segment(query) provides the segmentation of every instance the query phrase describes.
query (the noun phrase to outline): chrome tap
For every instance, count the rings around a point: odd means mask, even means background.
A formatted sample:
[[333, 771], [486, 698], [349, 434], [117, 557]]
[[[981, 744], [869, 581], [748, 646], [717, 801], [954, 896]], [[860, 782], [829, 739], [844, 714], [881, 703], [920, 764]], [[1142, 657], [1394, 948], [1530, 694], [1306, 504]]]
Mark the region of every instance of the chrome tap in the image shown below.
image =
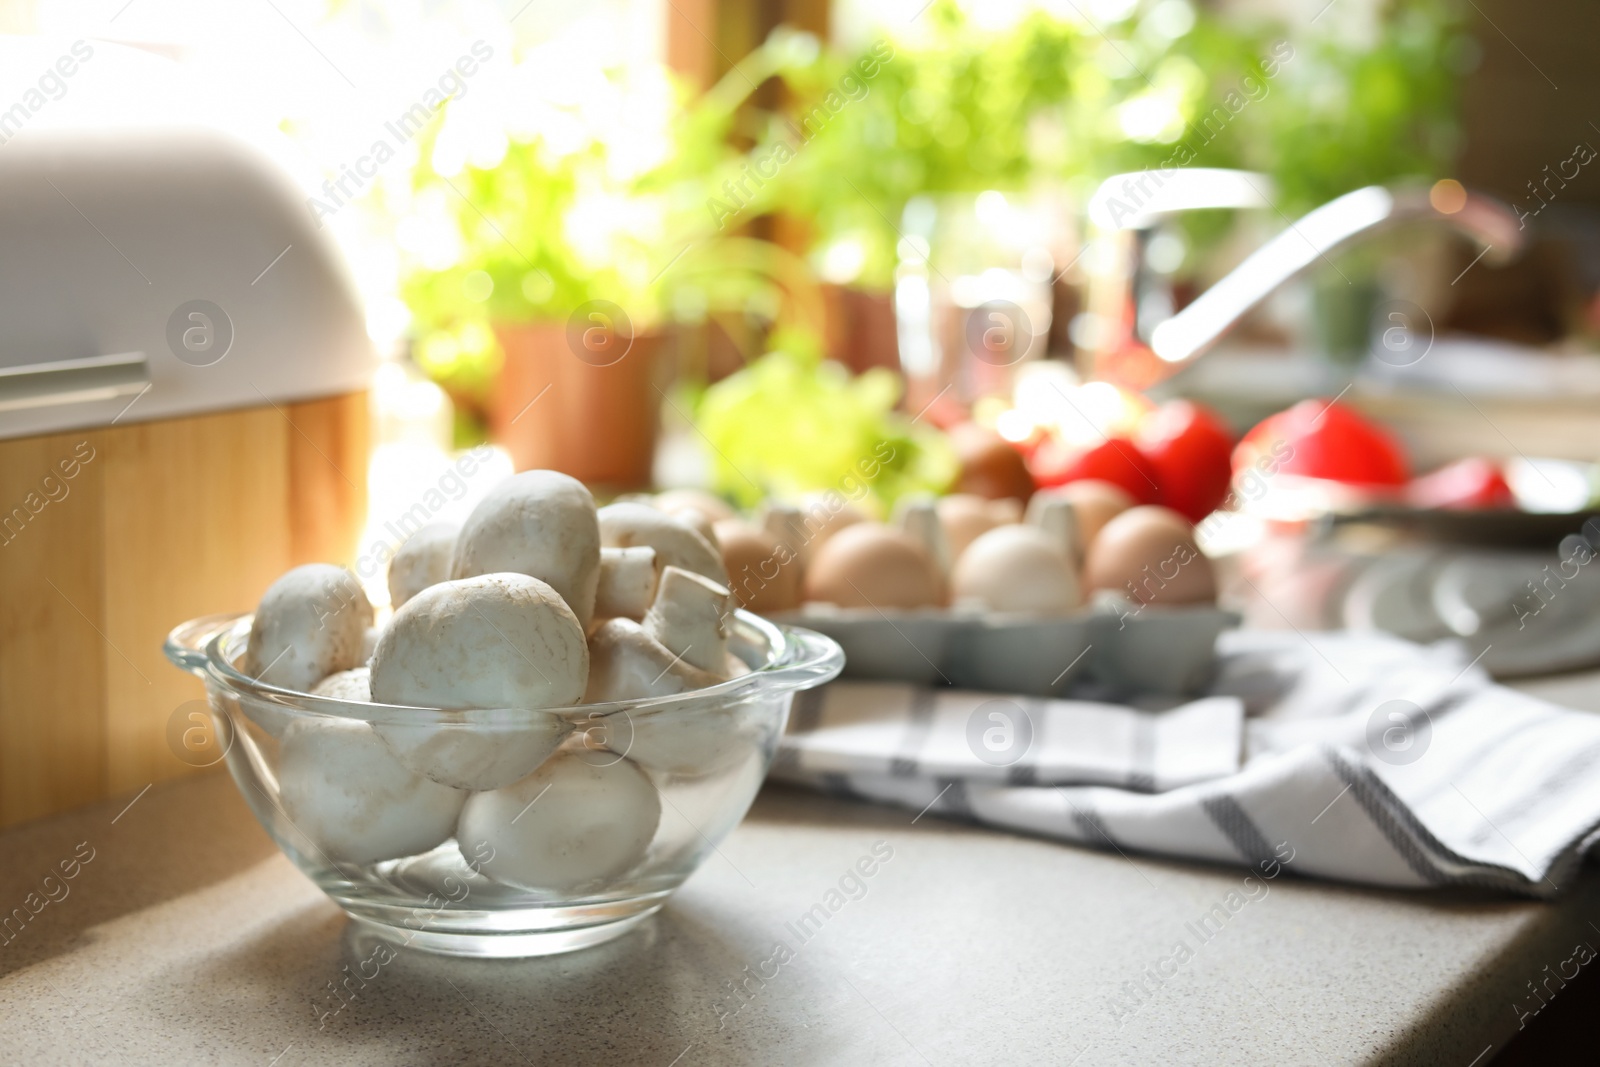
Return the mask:
[[[1368, 237], [1417, 220], [1437, 220], [1451, 225], [1485, 248], [1485, 259], [1492, 264], [1514, 258], [1524, 245], [1517, 215], [1501, 201], [1471, 192], [1455, 210], [1437, 208], [1425, 189], [1369, 186], [1344, 195], [1294, 221], [1181, 311], [1153, 322], [1146, 306], [1150, 289], [1143, 254], [1149, 232], [1166, 216], [1193, 208], [1264, 206], [1270, 203], [1266, 178], [1241, 172], [1198, 170], [1167, 175], [1158, 195], [1139, 203], [1133, 212], [1118, 197], [1143, 175], [1119, 175], [1105, 181], [1091, 203], [1089, 216], [1103, 228], [1122, 232], [1122, 255], [1110, 257], [1121, 277], [1112, 296], [1096, 302], [1113, 324], [1095, 347], [1099, 353], [1133, 338], [1146, 343], [1169, 374], [1200, 356], [1275, 291], [1333, 253]], [[1116, 208], [1120, 202], [1124, 210], [1120, 219]]]

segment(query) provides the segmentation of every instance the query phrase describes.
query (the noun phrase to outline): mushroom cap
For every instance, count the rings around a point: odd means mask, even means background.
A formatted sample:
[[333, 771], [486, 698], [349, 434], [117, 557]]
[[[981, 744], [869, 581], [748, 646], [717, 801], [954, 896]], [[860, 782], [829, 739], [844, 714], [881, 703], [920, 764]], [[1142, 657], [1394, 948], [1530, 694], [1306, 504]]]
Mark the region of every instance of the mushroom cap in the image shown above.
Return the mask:
[[357, 579], [347, 569], [330, 564], [316, 563], [295, 567], [278, 578], [264, 593], [254, 617], [245, 655], [244, 672], [268, 684], [304, 692], [328, 675], [360, 666], [366, 629], [373, 623], [373, 609]]
[[624, 874], [643, 858], [660, 822], [661, 804], [654, 785], [634, 763], [608, 753], [566, 752], [557, 754], [525, 778], [505, 788], [471, 795], [462, 812], [456, 836], [464, 854], [482, 854], [479, 846], [488, 845], [490, 857], [477, 865], [482, 874], [498, 882], [530, 890], [568, 890]]
[[1142, 506], [1129, 509], [1109, 520], [1089, 547], [1084, 570], [1085, 584], [1090, 591], [1108, 590], [1143, 604], [1174, 605], [1215, 602], [1216, 582], [1211, 560], [1198, 550], [1192, 525], [1180, 513], [1158, 506]]
[[957, 602], [975, 600], [991, 611], [1012, 613], [1053, 614], [1069, 612], [1082, 602], [1075, 567], [1057, 539], [1035, 526], [1014, 523], [990, 530], [976, 539], [957, 561], [952, 574], [952, 596]]
[[913, 608], [932, 606], [940, 602], [942, 581], [936, 564], [921, 544], [902, 531], [876, 523], [858, 523], [842, 529], [816, 550], [804, 575], [805, 599], [831, 603], [842, 607]]
[[277, 769], [281, 803], [293, 828], [334, 861], [365, 863], [419, 854], [436, 847], [452, 835], [467, 794], [428, 780], [403, 766], [366, 721], [325, 717], [299, 717], [284, 730]]
[[798, 558], [769, 533], [739, 519], [718, 522], [715, 531], [729, 577], [729, 588], [742, 607], [757, 613], [781, 612], [795, 608], [800, 603], [800, 567]]
[[547, 583], [522, 573], [507, 572], [477, 576], [433, 585], [406, 603], [394, 616], [379, 641], [371, 666], [372, 696], [377, 703], [440, 708], [548, 708], [575, 704], [582, 699], [588, 672], [588, 651], [582, 626], [568, 604]]
[[703, 575], [725, 586], [728, 577], [720, 555], [712, 544], [689, 524], [651, 506], [633, 502], [621, 502], [608, 505], [598, 511], [599, 534], [602, 544], [608, 547], [626, 547], [646, 545], [655, 549], [659, 567], [675, 566]]
[[345, 701], [371, 703], [370, 670], [367, 666], [352, 669], [332, 674], [316, 684], [310, 691], [311, 695]]
[[581, 623], [587, 624], [593, 613], [599, 567], [600, 534], [593, 497], [580, 481], [558, 472], [541, 470], [521, 472], [495, 486], [472, 511], [457, 536], [450, 572], [452, 578], [459, 579], [500, 572], [520, 572], [549, 584], [567, 603]]
[[441, 522], [427, 525], [411, 534], [399, 547], [389, 565], [387, 580], [391, 606], [397, 609], [413, 596], [427, 587], [449, 579], [451, 575], [452, 556], [461, 524]]

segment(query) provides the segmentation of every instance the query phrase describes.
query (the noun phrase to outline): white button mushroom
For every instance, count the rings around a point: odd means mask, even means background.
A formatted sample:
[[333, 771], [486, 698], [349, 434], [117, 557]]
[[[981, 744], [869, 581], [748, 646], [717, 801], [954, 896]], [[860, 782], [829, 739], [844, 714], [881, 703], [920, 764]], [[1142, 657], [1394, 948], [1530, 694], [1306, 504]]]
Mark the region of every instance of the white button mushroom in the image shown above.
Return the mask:
[[422, 590], [450, 578], [452, 557], [460, 527], [458, 523], [442, 522], [427, 525], [411, 534], [399, 547], [389, 566], [387, 580], [391, 606], [397, 609]]
[[370, 668], [360, 667], [331, 675], [319, 682], [310, 691], [312, 695], [346, 701], [370, 703]]
[[284, 730], [277, 773], [282, 806], [294, 829], [312, 841], [317, 849], [336, 862], [367, 863], [424, 853], [450, 838], [468, 794], [426, 779], [401, 764], [368, 723], [353, 719], [299, 717]]
[[605, 547], [601, 549], [601, 560], [595, 610], [595, 619], [620, 617], [642, 619], [654, 597], [659, 577], [656, 551], [648, 545], [625, 547]]
[[732, 609], [732, 597], [726, 587], [699, 574], [674, 566], [664, 568], [655, 598], [643, 621], [644, 631], [674, 654], [701, 670], [717, 673], [725, 672], [727, 665], [727, 641], [726, 620]]
[[306, 564], [286, 572], [266, 590], [254, 616], [243, 667], [245, 673], [269, 685], [305, 692], [327, 675], [361, 666], [364, 634], [373, 621], [373, 609], [355, 576], [344, 568], [328, 564]]
[[499, 572], [518, 572], [548, 583], [569, 605], [581, 624], [586, 626], [593, 613], [600, 561], [600, 533], [593, 498], [581, 482], [554, 471], [524, 471], [495, 486], [474, 509], [459, 532], [452, 559], [451, 576], [458, 579]]
[[489, 853], [493, 858], [480, 862], [479, 871], [497, 882], [530, 890], [571, 890], [623, 874], [643, 859], [660, 821], [661, 802], [649, 778], [630, 760], [566, 752], [552, 758], [527, 777], [505, 788], [472, 795], [463, 809], [456, 837], [464, 855]]
[[655, 549], [659, 566], [674, 566], [703, 575], [720, 584], [727, 584], [727, 573], [720, 555], [714, 545], [689, 525], [652, 507], [636, 503], [622, 502], [600, 508], [598, 514], [601, 543], [608, 547], [626, 547], [647, 545]]
[[361, 663], [370, 664], [371, 658], [375, 652], [377, 643], [383, 631], [383, 626], [374, 625], [367, 628], [364, 633], [361, 655]]
[[726, 679], [724, 674], [706, 671], [687, 662], [647, 633], [641, 625], [629, 619], [615, 617], [601, 625], [590, 638], [590, 671], [584, 703], [602, 703], [671, 695], [717, 684]]
[[957, 559], [951, 578], [952, 595], [956, 602], [975, 601], [992, 611], [1011, 613], [1058, 614], [1073, 610], [1082, 602], [1074, 565], [1055, 538], [1037, 527], [1019, 524], [998, 527], [979, 536]]
[[442, 723], [383, 723], [377, 730], [405, 763], [431, 779], [460, 788], [494, 789], [524, 776], [552, 753], [571, 728], [556, 715], [528, 717], [526, 711], [574, 705], [582, 699], [588, 676], [588, 651], [582, 627], [564, 600], [547, 583], [520, 573], [499, 573], [443, 583], [424, 590], [398, 611], [380, 640], [371, 668], [373, 700], [384, 704], [460, 710]]

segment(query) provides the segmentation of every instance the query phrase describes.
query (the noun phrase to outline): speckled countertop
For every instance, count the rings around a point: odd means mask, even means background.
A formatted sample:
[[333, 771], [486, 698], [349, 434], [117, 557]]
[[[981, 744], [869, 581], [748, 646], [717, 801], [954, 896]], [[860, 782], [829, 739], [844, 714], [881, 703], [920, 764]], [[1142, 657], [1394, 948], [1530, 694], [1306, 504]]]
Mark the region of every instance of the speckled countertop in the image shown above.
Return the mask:
[[[617, 941], [569, 956], [511, 962], [444, 960], [406, 951], [342, 1000], [331, 986], [370, 954], [336, 909], [274, 849], [224, 775], [210, 775], [0, 833], [0, 910], [24, 907], [51, 871], [74, 869], [23, 927], [0, 934], [0, 1060], [7, 1063], [230, 1064], [633, 1064], [679, 1067], [713, 1064], [1189, 1064], [1481, 1063], [1514, 1032], [1527, 981], [1570, 955], [1600, 901], [1600, 872], [1587, 871], [1554, 906], [1454, 895], [1379, 892], [1280, 878], [1204, 942], [1187, 925], [1242, 885], [1243, 872], [1098, 853], [769, 786], [746, 821], [657, 917]], [[894, 852], [858, 895], [803, 944], [786, 929], [879, 842]], [[1600, 704], [1600, 685], [1590, 678], [1550, 683], [1566, 703]], [[748, 967], [775, 976], [735, 993]], [[772, 964], [778, 937], [794, 957]]]

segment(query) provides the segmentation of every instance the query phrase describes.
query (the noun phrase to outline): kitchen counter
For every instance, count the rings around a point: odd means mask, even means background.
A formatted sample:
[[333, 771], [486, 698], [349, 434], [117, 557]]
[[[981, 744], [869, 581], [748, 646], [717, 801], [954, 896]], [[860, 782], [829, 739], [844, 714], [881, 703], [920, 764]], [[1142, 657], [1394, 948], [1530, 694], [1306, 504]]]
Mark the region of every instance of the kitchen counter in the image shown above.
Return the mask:
[[[1537, 1004], [1527, 986], [1572, 959], [1577, 942], [1600, 940], [1589, 918], [1600, 914], [1600, 871], [1586, 870], [1554, 905], [1472, 895], [1375, 891], [1286, 878], [1246, 887], [1244, 871], [1095, 852], [769, 785], [744, 822], [655, 918], [616, 941], [577, 954], [522, 961], [443, 960], [407, 950], [382, 967], [337, 909], [276, 850], [223, 774], [208, 774], [0, 833], [0, 907], [29, 916], [0, 933], [0, 1060], [37, 1064], [393, 1064], [397, 1063], [564, 1064], [1001, 1064], [1440, 1063], [1484, 1067]], [[806, 941], [790, 927], [874, 847], [893, 856]], [[1589, 674], [1528, 687], [1575, 705], [1600, 706], [1600, 680]], [[1192, 924], [1232, 891], [1247, 902], [1206, 940]]]

